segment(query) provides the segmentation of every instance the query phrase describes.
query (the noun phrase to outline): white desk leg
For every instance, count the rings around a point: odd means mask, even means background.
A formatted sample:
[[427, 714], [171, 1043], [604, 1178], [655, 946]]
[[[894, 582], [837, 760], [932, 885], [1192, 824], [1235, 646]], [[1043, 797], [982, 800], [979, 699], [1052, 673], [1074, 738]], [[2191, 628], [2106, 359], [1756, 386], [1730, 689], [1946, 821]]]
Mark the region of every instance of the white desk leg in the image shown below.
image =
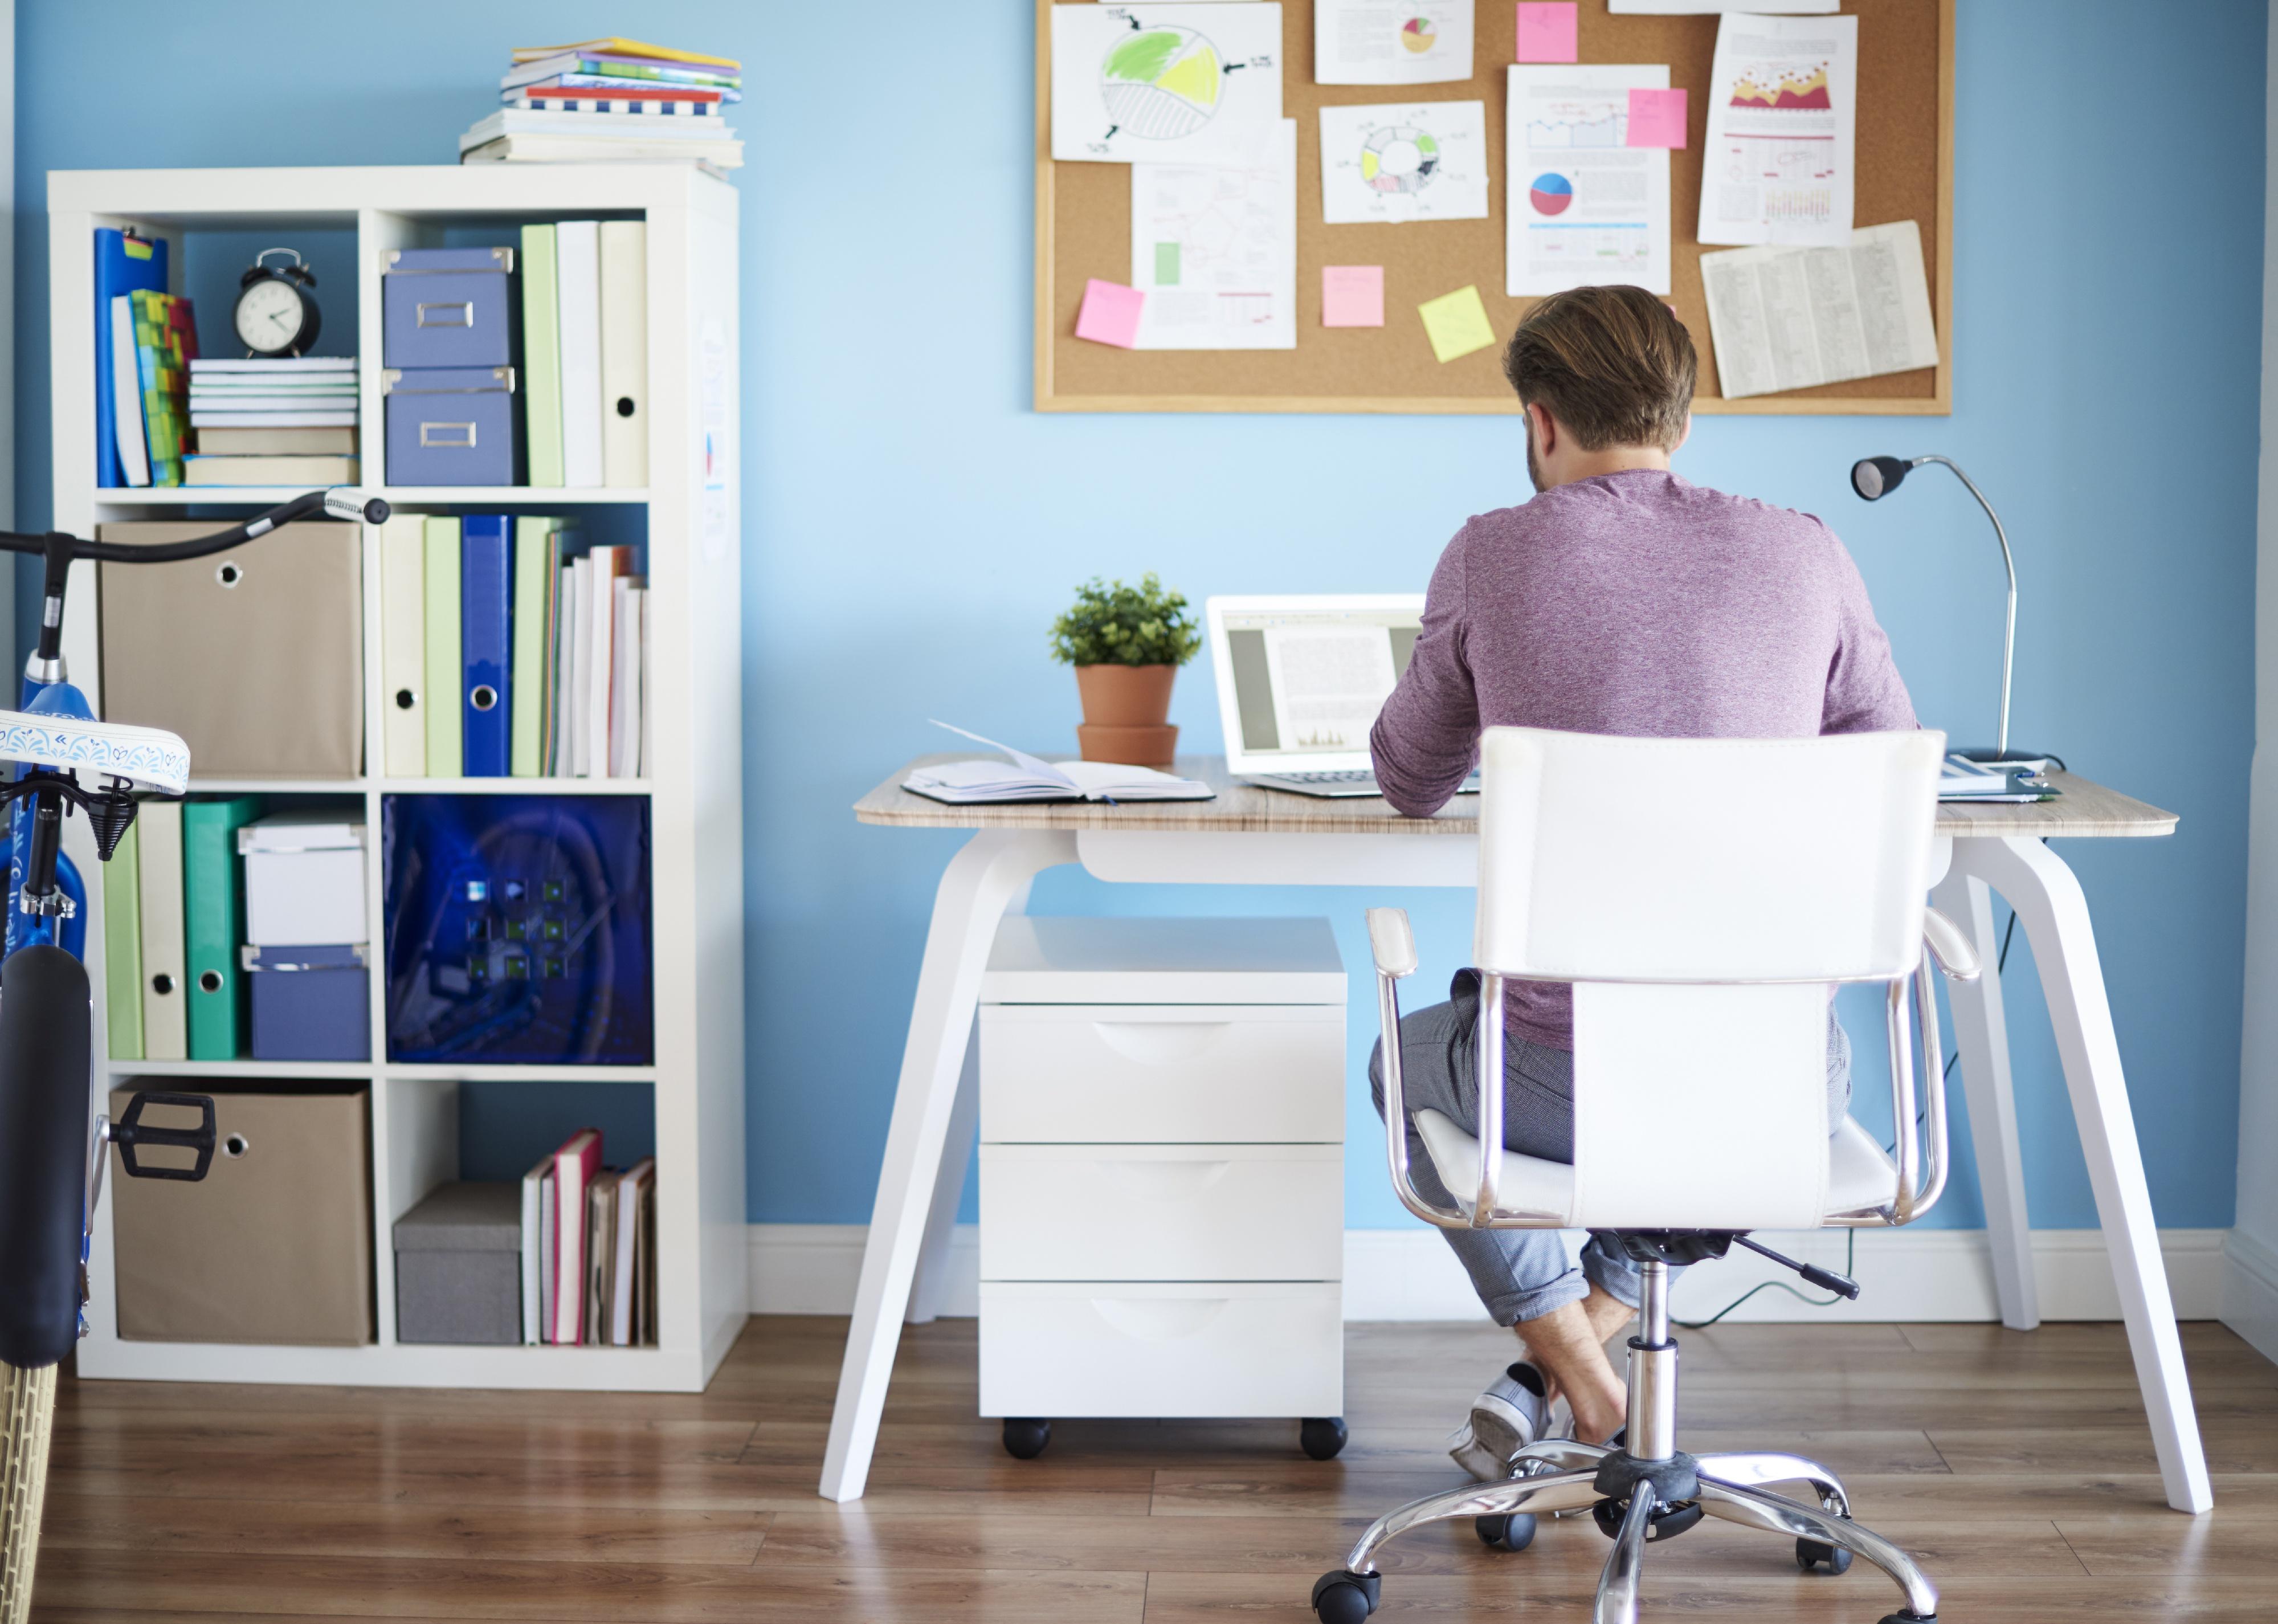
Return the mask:
[[2010, 1053], [1998, 966], [2000, 942], [1993, 923], [1990, 891], [1984, 880], [1961, 871], [1967, 854], [1960, 849], [1975, 842], [1957, 841], [1956, 865], [1931, 892], [1934, 904], [1969, 932], [1984, 970], [1975, 982], [1947, 984], [1991, 1251], [1996, 1293], [2003, 1323], [2012, 1330], [2034, 1330], [2040, 1320], [2010, 1065]]
[[906, 1318], [906, 1324], [930, 1323], [942, 1314], [950, 1286], [948, 1259], [958, 1207], [971, 1161], [978, 1115], [978, 1022], [969, 1037], [946, 1133]]
[[1040, 869], [1077, 861], [1074, 836], [1065, 831], [982, 830], [952, 859], [936, 892], [826, 1452], [820, 1493], [835, 1502], [858, 1498], [863, 1490], [967, 1053], [982, 977], [995, 932], [1007, 906]]
[[1954, 864], [1999, 890], [2020, 915], [2038, 965], [2169, 1504], [2193, 1514], [2211, 1509], [2212, 1493], [2112, 1018], [2085, 898], [2073, 870], [2037, 839], [2010, 837], [1955, 841]]

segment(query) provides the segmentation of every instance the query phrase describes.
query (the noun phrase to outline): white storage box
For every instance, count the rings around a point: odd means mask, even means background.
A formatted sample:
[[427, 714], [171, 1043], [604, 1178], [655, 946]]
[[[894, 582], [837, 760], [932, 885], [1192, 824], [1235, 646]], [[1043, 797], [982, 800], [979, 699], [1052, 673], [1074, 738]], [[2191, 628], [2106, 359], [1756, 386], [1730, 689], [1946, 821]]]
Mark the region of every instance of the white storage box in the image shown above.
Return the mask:
[[243, 859], [247, 944], [257, 947], [367, 943], [364, 823], [352, 813], [297, 810], [263, 818], [238, 831], [238, 851]]

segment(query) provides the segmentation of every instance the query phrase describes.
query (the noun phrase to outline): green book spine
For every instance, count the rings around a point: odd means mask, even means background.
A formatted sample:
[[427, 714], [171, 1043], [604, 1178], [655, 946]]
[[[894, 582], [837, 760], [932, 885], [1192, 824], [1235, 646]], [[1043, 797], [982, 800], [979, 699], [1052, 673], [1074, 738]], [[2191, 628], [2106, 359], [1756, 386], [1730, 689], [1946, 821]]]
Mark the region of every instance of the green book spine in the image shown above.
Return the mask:
[[138, 1061], [144, 1058], [140, 908], [138, 829], [130, 823], [102, 873], [108, 1049], [109, 1059]]
[[525, 419], [525, 444], [529, 485], [559, 487], [564, 484], [555, 226], [545, 224], [522, 226], [523, 372], [521, 390]]
[[562, 520], [543, 516], [522, 516], [516, 521], [513, 583], [510, 745], [510, 775], [516, 777], [540, 776], [550, 651], [547, 636], [547, 596], [556, 566], [554, 535]]
[[242, 896], [235, 831], [256, 815], [259, 801], [249, 795], [222, 800], [186, 802], [183, 810], [184, 929], [187, 992], [188, 1057], [194, 1061], [228, 1061], [239, 1058], [245, 1027], [243, 977], [237, 961], [242, 933]]
[[462, 729], [465, 685], [461, 606], [462, 575], [460, 521], [457, 517], [429, 516], [424, 526], [424, 685], [426, 726], [426, 775], [432, 778], [463, 777]]

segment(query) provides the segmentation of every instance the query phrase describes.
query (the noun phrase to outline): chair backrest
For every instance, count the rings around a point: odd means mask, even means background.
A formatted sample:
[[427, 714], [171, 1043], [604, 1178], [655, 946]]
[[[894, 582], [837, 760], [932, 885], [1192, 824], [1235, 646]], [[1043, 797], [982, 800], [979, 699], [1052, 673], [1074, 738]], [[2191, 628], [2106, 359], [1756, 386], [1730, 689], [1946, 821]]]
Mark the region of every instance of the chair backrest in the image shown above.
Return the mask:
[[1479, 969], [1509, 977], [1575, 983], [1575, 1222], [1594, 1228], [1815, 1228], [1825, 1214], [1827, 983], [1901, 978], [1919, 963], [1943, 735], [1927, 731], [1793, 739], [1648, 739], [1496, 727], [1483, 737], [1480, 873], [1473, 955]]

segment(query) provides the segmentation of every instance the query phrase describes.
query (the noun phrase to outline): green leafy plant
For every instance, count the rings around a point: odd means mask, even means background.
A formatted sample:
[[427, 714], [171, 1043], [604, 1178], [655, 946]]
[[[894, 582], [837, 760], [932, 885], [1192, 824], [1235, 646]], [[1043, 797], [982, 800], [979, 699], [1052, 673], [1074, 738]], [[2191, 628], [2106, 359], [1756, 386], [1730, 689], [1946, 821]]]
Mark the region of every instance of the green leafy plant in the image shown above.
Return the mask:
[[1135, 588], [1120, 581], [1103, 583], [1097, 577], [1078, 587], [1075, 603], [1053, 623], [1051, 651], [1057, 661], [1072, 665], [1184, 665], [1198, 652], [1202, 640], [1183, 594], [1165, 591], [1158, 577], [1150, 571]]

